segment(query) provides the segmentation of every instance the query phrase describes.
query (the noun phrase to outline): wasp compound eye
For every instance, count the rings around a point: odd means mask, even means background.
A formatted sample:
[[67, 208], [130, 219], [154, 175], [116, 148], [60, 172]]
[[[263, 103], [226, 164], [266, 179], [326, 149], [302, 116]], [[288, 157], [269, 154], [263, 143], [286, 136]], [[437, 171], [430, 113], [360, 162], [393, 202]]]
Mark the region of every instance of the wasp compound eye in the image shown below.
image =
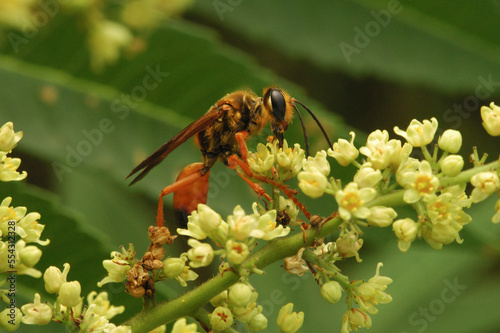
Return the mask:
[[284, 97], [282, 93], [279, 89], [271, 89], [270, 92], [270, 96], [269, 96], [272, 108], [273, 114], [278, 120], [283, 121], [285, 116], [286, 110], [286, 102]]

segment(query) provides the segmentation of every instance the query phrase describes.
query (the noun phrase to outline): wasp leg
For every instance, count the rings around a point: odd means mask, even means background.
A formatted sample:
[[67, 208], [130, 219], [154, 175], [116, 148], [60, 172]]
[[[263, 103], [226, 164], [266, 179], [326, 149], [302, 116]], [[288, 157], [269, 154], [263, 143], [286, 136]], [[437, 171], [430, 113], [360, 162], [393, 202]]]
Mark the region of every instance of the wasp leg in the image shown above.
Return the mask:
[[163, 201], [163, 197], [169, 194], [177, 191], [196, 182], [208, 173], [210, 169], [207, 167], [203, 167], [198, 170], [182, 179], [178, 180], [172, 184], [164, 188], [159, 195], [159, 199], [157, 215], [157, 227], [163, 227], [164, 225]]
[[240, 159], [235, 155], [233, 155], [228, 158], [229, 167], [235, 169], [236, 165], [242, 169], [246, 176], [250, 178], [254, 178], [265, 183], [271, 184], [273, 186], [277, 187], [290, 199], [295, 203], [308, 219], [310, 219], [311, 215], [307, 210], [303, 204], [298, 201], [295, 197], [297, 191], [291, 189], [284, 185], [266, 177], [254, 174], [246, 163]]
[[243, 161], [247, 164], [248, 164], [247, 159], [248, 161], [248, 149], [245, 142], [246, 138], [250, 135], [249, 134], [247, 131], [243, 131], [235, 134], [235, 137], [239, 145], [240, 155]]
[[266, 197], [264, 198], [270, 202], [273, 200], [271, 198], [259, 184], [253, 182], [247, 178], [243, 175], [238, 173], [239, 176], [256, 192], [259, 197], [259, 198], [263, 196]]

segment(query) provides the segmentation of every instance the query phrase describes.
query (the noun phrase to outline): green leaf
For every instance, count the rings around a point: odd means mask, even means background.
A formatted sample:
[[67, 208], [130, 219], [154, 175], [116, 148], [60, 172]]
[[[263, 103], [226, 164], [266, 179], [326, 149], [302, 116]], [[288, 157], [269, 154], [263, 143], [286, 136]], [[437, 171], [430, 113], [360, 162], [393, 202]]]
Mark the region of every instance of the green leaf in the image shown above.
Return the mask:
[[225, 0], [209, 1], [198, 0], [192, 10], [193, 16], [218, 28], [229, 36], [235, 36], [236, 43], [251, 53], [268, 52], [271, 57], [283, 58], [292, 63], [299, 61], [310, 62], [326, 71], [337, 69], [353, 76], [376, 76], [383, 79], [406, 83], [419, 84], [449, 92], [469, 92], [477, 87], [479, 77], [486, 78], [493, 73], [493, 80], [497, 80], [500, 67], [498, 62], [499, 38], [497, 32], [497, 14], [500, 9], [498, 3], [491, 1], [481, 3], [466, 1], [394, 1], [370, 0], [344, 1], [340, 0], [313, 2], [279, 0], [275, 1], [229, 1]]

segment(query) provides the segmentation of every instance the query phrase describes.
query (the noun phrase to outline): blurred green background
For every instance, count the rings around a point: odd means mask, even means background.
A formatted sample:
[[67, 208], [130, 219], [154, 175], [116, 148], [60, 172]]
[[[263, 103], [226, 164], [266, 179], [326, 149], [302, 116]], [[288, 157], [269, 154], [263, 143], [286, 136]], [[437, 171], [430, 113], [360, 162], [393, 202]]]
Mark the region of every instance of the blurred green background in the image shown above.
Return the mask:
[[[13, 205], [40, 212], [46, 228], [41, 239], [51, 239], [37, 267], [43, 271], [50, 265], [72, 264], [69, 278], [81, 281], [85, 293], [97, 289], [96, 283], [107, 274], [101, 264], [117, 246], [133, 243], [140, 254], [147, 248], [147, 227], [154, 222], [158, 192], [173, 181], [183, 166], [200, 160], [200, 153], [190, 142], [183, 145], [142, 181], [130, 189], [122, 178], [141, 160], [199, 116], [226, 93], [248, 87], [259, 94], [268, 85], [279, 85], [312, 109], [322, 121], [332, 139], [347, 138], [350, 130], [357, 130], [356, 144], [360, 147], [366, 134], [376, 129], [387, 129], [393, 138], [392, 126], [406, 127], [412, 119], [438, 118], [440, 133], [449, 128], [461, 130], [464, 140], [461, 152], [467, 161], [473, 145], [495, 159], [498, 155], [499, 138], [488, 137], [481, 125], [479, 107], [500, 100], [500, 36], [498, 32], [500, 1], [391, 1], [330, 1], [196, 0], [182, 11], [145, 27], [129, 26], [130, 38], [114, 62], [98, 62], [115, 41], [90, 37], [103, 17], [120, 22], [120, 12], [129, 1], [67, 1], [57, 0], [33, 1], [28, 14], [10, 21], [1, 15], [12, 5], [23, 1], [7, 0], [0, 7], [0, 121], [14, 121], [15, 131], [22, 130], [25, 135], [12, 155], [22, 158], [21, 170], [28, 171], [28, 184], [1, 184], [0, 194], [13, 196]], [[379, 314], [373, 316], [372, 332], [500, 332], [499, 228], [491, 223], [494, 199], [468, 211], [474, 219], [461, 233], [465, 243], [448, 245], [438, 252], [418, 240], [405, 255], [397, 251], [397, 242], [390, 229], [368, 230], [361, 253], [363, 264], [347, 261], [340, 268], [353, 280], [373, 277], [377, 262], [384, 262], [381, 273], [394, 279], [388, 290], [394, 302], [379, 306]], [[296, 311], [306, 311], [302, 332], [338, 332], [346, 304], [331, 305], [322, 299], [310, 274], [301, 278], [286, 274], [276, 263], [266, 270], [266, 276], [252, 276], [251, 281], [260, 293], [259, 300], [269, 321], [268, 331], [276, 331], [276, 317], [281, 305], [294, 301]], [[239, 203], [248, 211], [256, 197], [233, 172], [218, 164], [213, 170], [208, 204], [226, 218]], [[141, 301], [124, 294], [121, 284], [104, 285], [114, 305], [126, 305], [127, 311], [114, 322], [124, 320], [141, 309]], [[31, 300], [34, 290], [43, 290], [41, 279], [18, 277], [18, 296]], [[301, 196], [312, 212], [326, 216], [336, 209], [331, 196], [313, 202]], [[327, 148], [313, 120], [305, 114], [313, 150]], [[174, 297], [184, 290], [172, 283], [158, 285], [160, 300]], [[303, 143], [299, 121], [294, 122], [286, 134], [287, 141]], [[21, 327], [26, 332], [63, 332], [58, 324], [40, 328]], [[354, 172], [334, 167], [333, 175], [345, 179]], [[264, 141], [270, 130], [249, 141], [250, 148]], [[169, 255], [176, 256], [183, 248], [176, 248]], [[165, 200], [167, 208], [171, 203], [171, 196]], [[173, 221], [170, 209], [166, 221]], [[401, 209], [400, 217], [410, 213]]]

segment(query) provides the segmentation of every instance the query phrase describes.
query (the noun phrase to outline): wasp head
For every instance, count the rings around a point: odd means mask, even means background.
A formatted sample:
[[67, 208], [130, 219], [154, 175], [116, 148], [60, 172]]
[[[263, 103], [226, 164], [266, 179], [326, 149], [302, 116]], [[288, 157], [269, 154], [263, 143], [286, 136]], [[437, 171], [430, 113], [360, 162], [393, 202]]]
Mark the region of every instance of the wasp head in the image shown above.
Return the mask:
[[268, 111], [271, 122], [272, 131], [279, 142], [279, 146], [282, 147], [284, 137], [283, 135], [291, 120], [293, 115], [292, 104], [290, 95], [284, 91], [278, 88], [267, 88], [264, 92], [263, 100], [264, 108]]

